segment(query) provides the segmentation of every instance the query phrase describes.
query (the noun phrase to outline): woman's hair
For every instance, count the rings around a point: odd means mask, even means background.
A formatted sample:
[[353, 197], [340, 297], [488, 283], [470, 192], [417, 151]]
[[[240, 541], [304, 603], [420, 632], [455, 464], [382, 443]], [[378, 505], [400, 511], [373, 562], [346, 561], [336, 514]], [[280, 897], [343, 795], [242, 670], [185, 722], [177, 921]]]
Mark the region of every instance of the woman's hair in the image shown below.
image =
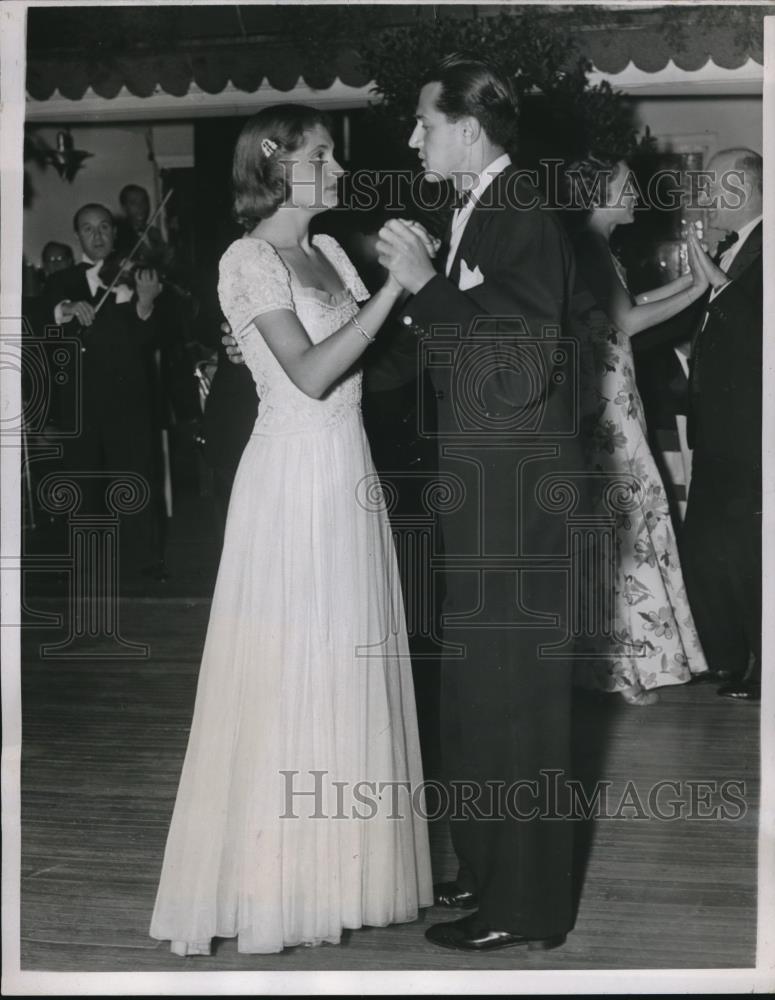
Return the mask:
[[569, 164], [564, 171], [564, 204], [572, 211], [579, 214], [579, 218], [586, 219], [595, 208], [604, 207], [607, 203], [610, 187], [622, 160], [622, 156], [588, 154], [584, 157]]
[[271, 216], [289, 196], [288, 164], [282, 158], [298, 150], [304, 143], [305, 133], [319, 125], [331, 131], [331, 119], [323, 112], [304, 105], [286, 104], [264, 109], [247, 121], [239, 136], [235, 147], [232, 172], [233, 200], [233, 212], [236, 219], [247, 231], [254, 228], [258, 222]]
[[514, 149], [517, 140], [519, 111], [517, 96], [507, 75], [491, 64], [465, 54], [453, 53], [446, 56], [423, 77], [423, 84], [437, 82], [441, 84], [441, 91], [436, 103], [437, 108], [451, 121], [457, 121], [466, 116], [474, 117], [479, 122], [490, 141], [506, 149]]

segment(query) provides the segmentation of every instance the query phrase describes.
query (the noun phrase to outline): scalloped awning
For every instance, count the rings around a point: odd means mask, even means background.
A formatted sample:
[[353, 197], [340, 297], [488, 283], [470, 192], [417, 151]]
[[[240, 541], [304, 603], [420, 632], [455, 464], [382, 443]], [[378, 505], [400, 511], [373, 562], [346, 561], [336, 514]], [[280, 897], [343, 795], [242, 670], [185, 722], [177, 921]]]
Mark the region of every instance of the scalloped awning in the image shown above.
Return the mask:
[[[226, 6], [99, 8], [84, 9], [32, 8], [29, 14], [27, 92], [34, 101], [47, 101], [56, 91], [67, 100], [78, 101], [90, 90], [101, 99], [114, 99], [124, 87], [134, 96], [146, 99], [160, 90], [177, 98], [186, 95], [193, 84], [207, 94], [218, 94], [229, 86], [251, 94], [263, 85], [285, 93], [302, 81], [313, 90], [327, 90], [337, 79], [349, 87], [362, 87], [369, 82], [357, 51], [349, 43], [341, 42], [322, 68], [310, 69], [304, 54], [294, 46], [287, 19], [288, 6], [235, 4]], [[547, 18], [565, 18], [563, 27], [576, 37], [579, 49], [601, 74], [617, 74], [631, 64], [646, 73], [662, 71], [671, 60], [681, 71], [697, 71], [711, 61], [727, 71], [740, 68], [750, 60], [763, 64], [761, 33], [740, 31], [734, 22], [734, 8], [729, 7], [728, 23], [715, 7], [703, 18], [701, 8], [621, 10], [617, 8], [545, 7]], [[475, 16], [471, 6], [372, 6], [375, 31], [433, 16], [462, 18]], [[478, 18], [502, 12], [503, 6], [476, 7]], [[120, 37], [122, 16], [133, 31]], [[762, 4], [760, 14], [775, 13], [775, 6]], [[670, 17], [674, 30], [665, 31], [665, 17]]]

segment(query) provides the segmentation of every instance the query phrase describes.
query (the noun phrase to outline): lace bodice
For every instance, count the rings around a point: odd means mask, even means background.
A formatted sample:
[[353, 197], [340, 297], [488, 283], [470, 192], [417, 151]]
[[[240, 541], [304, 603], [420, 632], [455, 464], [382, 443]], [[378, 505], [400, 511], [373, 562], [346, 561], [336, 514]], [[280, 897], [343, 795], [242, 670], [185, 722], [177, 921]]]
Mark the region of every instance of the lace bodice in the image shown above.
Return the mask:
[[335, 424], [361, 405], [361, 371], [355, 371], [345, 376], [321, 399], [311, 398], [297, 388], [284, 371], [253, 322], [256, 317], [273, 310], [287, 308], [295, 312], [313, 343], [319, 343], [346, 323], [358, 310], [357, 302], [368, 298], [368, 293], [351, 262], [341, 247], [331, 236], [319, 235], [311, 241], [336, 269], [345, 289], [336, 295], [301, 286], [272, 245], [260, 238], [245, 236], [231, 244], [220, 261], [218, 291], [221, 306], [254, 379], [260, 402], [254, 433], [283, 433], [315, 431]]

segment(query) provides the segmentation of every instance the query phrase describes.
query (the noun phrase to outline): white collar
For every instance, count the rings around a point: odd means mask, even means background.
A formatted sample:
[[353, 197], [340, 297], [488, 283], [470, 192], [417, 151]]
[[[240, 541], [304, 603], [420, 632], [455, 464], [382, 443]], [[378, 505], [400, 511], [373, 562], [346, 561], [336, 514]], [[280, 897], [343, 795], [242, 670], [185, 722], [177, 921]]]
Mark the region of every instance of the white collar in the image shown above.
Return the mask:
[[460, 211], [462, 212], [471, 211], [484, 192], [490, 185], [496, 176], [504, 171], [512, 162], [509, 154], [505, 153], [499, 156], [484, 168], [480, 174], [476, 185], [467, 191], [468, 199], [465, 205]]
[[751, 233], [762, 220], [763, 216], [760, 214], [751, 220], [738, 230], [738, 238], [735, 244], [729, 249], [740, 248]]
[[762, 215], [759, 215], [744, 225], [737, 232], [738, 239], [722, 254], [719, 265], [725, 272], [729, 271], [736, 257], [747, 239], [762, 220]]
[[461, 241], [463, 232], [473, 211], [483, 194], [497, 176], [505, 170], [511, 163], [510, 155], [504, 153], [486, 166], [479, 176], [477, 184], [468, 192], [469, 196], [466, 202], [462, 207], [455, 210], [452, 221], [450, 244], [445, 267], [445, 272], [448, 277], [451, 272], [452, 265]]
[[[104, 260], [94, 262], [83, 252], [81, 256], [82, 263], [87, 265], [86, 276], [90, 291], [92, 296], [96, 296], [99, 290], [107, 288], [105, 284], [100, 277], [100, 273]], [[111, 290], [112, 294], [115, 295], [116, 303], [119, 304], [130, 301], [133, 294], [132, 290], [125, 282], [118, 282]]]

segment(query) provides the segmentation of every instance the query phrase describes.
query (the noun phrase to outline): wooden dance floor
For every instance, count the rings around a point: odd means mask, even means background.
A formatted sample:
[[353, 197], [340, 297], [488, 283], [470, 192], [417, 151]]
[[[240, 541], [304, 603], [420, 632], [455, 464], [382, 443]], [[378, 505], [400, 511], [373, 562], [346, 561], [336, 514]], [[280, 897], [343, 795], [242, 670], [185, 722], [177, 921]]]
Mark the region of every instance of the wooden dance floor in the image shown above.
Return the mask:
[[[578, 825], [579, 900], [576, 927], [563, 948], [542, 954], [516, 947], [482, 957], [441, 950], [424, 940], [427, 924], [456, 916], [448, 911], [428, 910], [416, 924], [349, 932], [342, 945], [292, 949], [274, 956], [239, 955], [234, 940], [219, 941], [213, 956], [179, 959], [147, 933], [192, 710], [199, 661], [208, 615], [207, 600], [126, 600], [121, 607], [121, 630], [126, 639], [150, 644], [147, 660], [42, 659], [39, 645], [62, 637], [55, 629], [28, 629], [24, 637], [23, 704], [21, 916], [21, 966], [23, 970], [86, 971], [584, 969], [748, 968], [755, 963], [759, 707], [722, 701], [710, 685], [668, 688], [656, 707], [637, 708], [579, 693], [574, 737], [577, 775], [610, 783], [603, 806], [608, 818]], [[447, 830], [440, 822], [432, 827], [433, 862], [436, 879], [455, 874]], [[662, 788], [655, 805], [665, 817], [679, 800], [684, 813], [675, 819], [658, 818], [649, 804], [650, 790], [660, 781], [682, 782], [680, 789]], [[724, 807], [729, 819], [702, 818]]]

